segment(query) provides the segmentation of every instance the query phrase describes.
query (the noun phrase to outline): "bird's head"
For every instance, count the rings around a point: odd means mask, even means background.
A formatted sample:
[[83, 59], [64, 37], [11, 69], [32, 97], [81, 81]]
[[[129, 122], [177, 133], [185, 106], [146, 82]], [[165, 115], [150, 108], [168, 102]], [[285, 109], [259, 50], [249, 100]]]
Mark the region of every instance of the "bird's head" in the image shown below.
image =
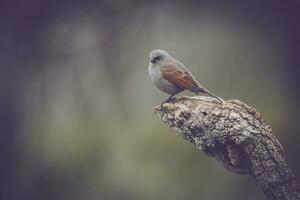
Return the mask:
[[152, 51], [151, 52], [149, 56], [150, 60], [151, 63], [155, 65], [156, 64], [160, 64], [168, 60], [169, 58], [170, 60], [170, 57], [168, 53], [166, 51], [157, 49]]

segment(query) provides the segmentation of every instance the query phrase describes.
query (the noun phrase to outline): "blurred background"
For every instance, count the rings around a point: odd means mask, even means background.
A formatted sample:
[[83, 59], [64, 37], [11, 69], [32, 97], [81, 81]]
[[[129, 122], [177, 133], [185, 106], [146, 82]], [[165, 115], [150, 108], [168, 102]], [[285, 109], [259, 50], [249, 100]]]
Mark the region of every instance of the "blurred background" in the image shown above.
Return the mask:
[[[225, 199], [237, 200], [264, 199], [262, 191], [251, 178], [230, 173], [214, 160], [200, 153], [193, 145], [173, 134], [169, 128], [154, 116], [151, 108], [168, 97], [153, 86], [148, 76], [149, 51], [156, 48], [164, 49], [187, 66], [202, 84], [223, 99], [239, 99], [259, 110], [271, 126], [283, 145], [290, 165], [296, 177], [300, 181], [299, 136], [300, 66], [300, 0], [281, 1], [273, 0], [188, 1], [86, 0], [1, 0], [0, 5], [0, 174], [0, 199], [28, 199], [61, 200], [65, 199], [138, 200], [164, 199], [168, 200]], [[187, 92], [182, 95], [194, 95]]]

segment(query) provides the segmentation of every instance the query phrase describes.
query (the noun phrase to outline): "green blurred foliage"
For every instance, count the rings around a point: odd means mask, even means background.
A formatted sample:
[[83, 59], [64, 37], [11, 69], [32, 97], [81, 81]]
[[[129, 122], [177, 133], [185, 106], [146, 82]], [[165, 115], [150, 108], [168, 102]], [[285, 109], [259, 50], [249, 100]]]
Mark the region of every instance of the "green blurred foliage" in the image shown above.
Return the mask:
[[[258, 109], [280, 139], [288, 152], [297, 152], [299, 137], [294, 140], [297, 121], [290, 121], [296, 114], [297, 101], [291, 101], [294, 92], [290, 89], [289, 73], [286, 67], [289, 64], [283, 47], [285, 36], [284, 29], [278, 29], [279, 21], [266, 19], [262, 13], [257, 16], [237, 1], [233, 3], [208, 4], [204, 2], [189, 1], [185, 3], [177, 1], [99, 1], [98, 3], [76, 1], [75, 4], [63, 2], [43, 5], [36, 2], [25, 6], [22, 14], [31, 13], [35, 20], [40, 16], [41, 21], [33, 31], [34, 21], [27, 26], [20, 18], [21, 30], [29, 30], [23, 46], [14, 46], [13, 66], [21, 68], [12, 68], [10, 72], [17, 74], [18, 82], [7, 77], [2, 79], [4, 84], [1, 87], [14, 94], [13, 100], [17, 119], [13, 144], [15, 164], [12, 170], [13, 175], [9, 178], [13, 199], [264, 199], [261, 190], [251, 178], [228, 173], [220, 164], [200, 152], [192, 145], [173, 134], [172, 131], [154, 116], [151, 108], [167, 97], [153, 86], [148, 76], [148, 54], [154, 47], [167, 50], [173, 56], [184, 63], [195, 75], [201, 83], [217, 95], [225, 99], [239, 99]], [[299, 177], [297, 156], [290, 154], [291, 166]], [[7, 45], [14, 42], [12, 39], [23, 34], [9, 36], [7, 33]], [[183, 95], [194, 95], [186, 92]]]

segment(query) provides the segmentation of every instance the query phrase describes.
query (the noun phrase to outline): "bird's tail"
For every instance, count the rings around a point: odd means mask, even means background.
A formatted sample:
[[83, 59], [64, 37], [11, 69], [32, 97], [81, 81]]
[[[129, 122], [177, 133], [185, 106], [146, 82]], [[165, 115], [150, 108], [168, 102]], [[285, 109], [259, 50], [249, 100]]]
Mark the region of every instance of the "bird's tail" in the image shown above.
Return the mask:
[[210, 96], [215, 98], [219, 101], [221, 102], [219, 103], [223, 103], [225, 101], [223, 99], [215, 95], [208, 90], [203, 87], [201, 88], [202, 87], [198, 87], [196, 91], [196, 93], [200, 93], [199, 92], [208, 94]]

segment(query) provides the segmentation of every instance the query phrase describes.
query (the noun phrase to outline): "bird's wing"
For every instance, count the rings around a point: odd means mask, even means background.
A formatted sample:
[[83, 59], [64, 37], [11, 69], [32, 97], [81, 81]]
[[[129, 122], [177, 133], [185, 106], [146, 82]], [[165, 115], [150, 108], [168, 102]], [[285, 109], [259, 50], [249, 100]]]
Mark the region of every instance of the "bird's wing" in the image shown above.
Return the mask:
[[195, 92], [197, 91], [194, 89], [198, 88], [198, 83], [195, 79], [191, 73], [186, 70], [182, 68], [177, 67], [172, 65], [165, 65], [161, 67], [161, 72], [164, 78], [167, 79], [167, 80], [180, 88], [189, 90]]

